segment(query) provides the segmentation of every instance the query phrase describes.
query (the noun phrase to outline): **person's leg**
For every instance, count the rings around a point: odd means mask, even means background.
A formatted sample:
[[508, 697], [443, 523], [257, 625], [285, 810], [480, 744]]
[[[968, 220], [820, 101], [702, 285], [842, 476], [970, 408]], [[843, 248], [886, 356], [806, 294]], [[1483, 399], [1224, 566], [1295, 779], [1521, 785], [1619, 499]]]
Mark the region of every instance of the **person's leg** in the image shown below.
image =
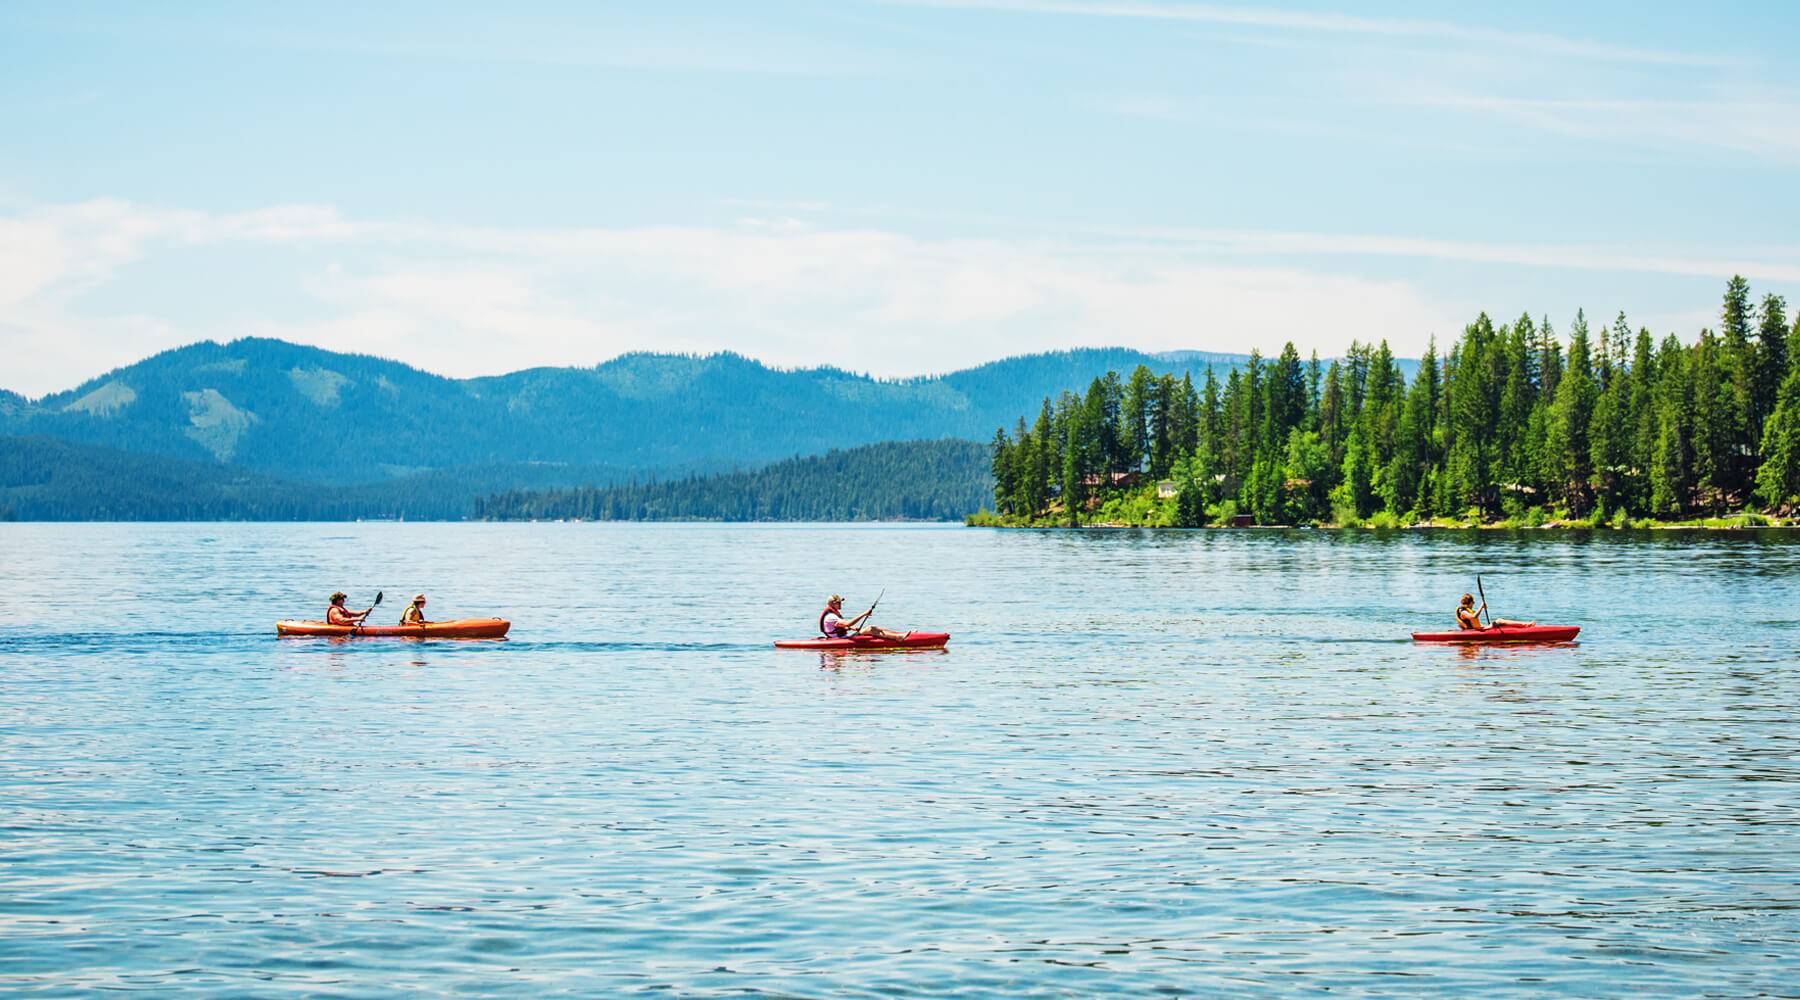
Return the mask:
[[1528, 622], [1524, 622], [1499, 618], [1493, 619], [1494, 624], [1499, 625], [1521, 627], [1531, 627], [1536, 625], [1535, 621]]
[[872, 625], [863, 629], [863, 634], [890, 640], [903, 640], [908, 633], [899, 632]]

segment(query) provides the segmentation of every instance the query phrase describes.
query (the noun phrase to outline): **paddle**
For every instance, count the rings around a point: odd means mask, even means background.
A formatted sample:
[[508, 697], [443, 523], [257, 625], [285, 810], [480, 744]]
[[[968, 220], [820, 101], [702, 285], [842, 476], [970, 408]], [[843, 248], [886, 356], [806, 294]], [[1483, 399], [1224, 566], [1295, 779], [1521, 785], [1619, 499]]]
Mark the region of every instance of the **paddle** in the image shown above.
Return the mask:
[[863, 625], [868, 625], [873, 613], [880, 601], [885, 595], [885, 587], [880, 592], [876, 601], [872, 603], [870, 608], [861, 616]]
[[352, 626], [352, 631], [361, 627], [366, 621], [366, 614], [370, 612], [382, 602], [384, 592], [379, 590], [367, 612], [365, 612], [365, 617], [356, 624]]
[[1492, 620], [1491, 611], [1487, 611], [1487, 604], [1484, 591], [1482, 587], [1481, 578], [1478, 573], [1477, 578], [1478, 592], [1480, 596], [1482, 607], [1488, 618], [1488, 627], [1492, 627]]

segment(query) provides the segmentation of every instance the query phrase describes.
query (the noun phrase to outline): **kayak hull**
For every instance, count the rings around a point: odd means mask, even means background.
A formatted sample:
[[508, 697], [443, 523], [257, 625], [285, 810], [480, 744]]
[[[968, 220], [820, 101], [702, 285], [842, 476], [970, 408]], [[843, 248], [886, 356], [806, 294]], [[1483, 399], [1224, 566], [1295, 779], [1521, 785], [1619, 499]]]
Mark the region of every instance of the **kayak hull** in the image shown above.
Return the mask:
[[293, 637], [392, 637], [418, 639], [437, 638], [499, 638], [505, 636], [510, 628], [510, 620], [492, 618], [488, 619], [468, 619], [428, 623], [424, 625], [352, 626], [333, 625], [314, 620], [287, 620], [276, 622], [277, 635]]
[[909, 632], [903, 639], [895, 640], [870, 636], [855, 636], [844, 638], [832, 638], [820, 637], [804, 640], [781, 640], [774, 643], [775, 648], [823, 651], [871, 651], [944, 648], [951, 636], [946, 633]]
[[1508, 643], [1549, 643], [1570, 641], [1576, 638], [1580, 630], [1580, 626], [1507, 626], [1501, 625], [1479, 630], [1461, 630], [1442, 632], [1412, 632], [1413, 641], [1421, 642], [1479, 644]]

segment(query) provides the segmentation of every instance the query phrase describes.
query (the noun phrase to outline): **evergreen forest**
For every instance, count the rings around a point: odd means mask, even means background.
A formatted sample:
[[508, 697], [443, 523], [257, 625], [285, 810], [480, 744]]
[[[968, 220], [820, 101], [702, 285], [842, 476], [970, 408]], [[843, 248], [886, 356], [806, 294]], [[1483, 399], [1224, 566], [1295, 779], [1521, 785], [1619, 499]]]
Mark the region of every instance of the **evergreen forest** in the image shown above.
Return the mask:
[[779, 521], [959, 520], [983, 502], [988, 472], [987, 448], [979, 442], [948, 439], [931, 441], [888, 442], [781, 461], [756, 470], [600, 487], [507, 492], [476, 502], [476, 516], [494, 520], [545, 519]]
[[971, 523], [1030, 525], [1116, 523], [1197, 526], [1214, 523], [1399, 525], [1403, 523], [1622, 524], [1754, 511], [1790, 518], [1800, 510], [1800, 362], [1788, 348], [1794, 336], [1782, 297], [1768, 293], [1756, 301], [1745, 278], [1728, 282], [1717, 329], [1703, 329], [1691, 343], [1631, 326], [1623, 312], [1609, 325], [1594, 327], [1578, 312], [1565, 335], [1528, 314], [1498, 325], [1482, 313], [1443, 354], [1434, 341], [1409, 382], [1387, 345], [1352, 344], [1341, 360], [1302, 359], [1290, 342], [1273, 360], [1255, 354], [1220, 379], [1208, 369], [1200, 383], [1139, 367], [1124, 377], [1114, 371], [1041, 404], [1036, 416], [995, 432], [991, 452], [994, 510], [971, 517]]

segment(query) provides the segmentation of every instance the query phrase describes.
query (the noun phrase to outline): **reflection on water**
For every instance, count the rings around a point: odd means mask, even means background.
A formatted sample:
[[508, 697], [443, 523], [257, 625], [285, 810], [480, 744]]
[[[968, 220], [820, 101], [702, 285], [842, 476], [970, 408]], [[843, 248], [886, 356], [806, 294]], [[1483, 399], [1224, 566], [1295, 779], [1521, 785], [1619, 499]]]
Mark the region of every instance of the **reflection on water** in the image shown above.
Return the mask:
[[[1793, 609], [1800, 594], [1800, 545], [1783, 535], [1238, 532], [999, 532], [930, 527], [631, 525], [3, 525], [0, 548], [0, 984], [68, 993], [169, 987], [216, 994], [514, 992], [1117, 994], [1329, 991], [1584, 995], [1792, 992], [1800, 917]], [[275, 619], [322, 614], [325, 594], [429, 591], [444, 617], [504, 614], [516, 622], [507, 642], [276, 641]], [[827, 592], [865, 601], [886, 587], [878, 624], [953, 632], [948, 650], [839, 655], [771, 649], [772, 639], [810, 635]], [[1415, 645], [1408, 632], [1453, 626], [1451, 607], [1479, 571], [1497, 615], [1584, 625], [1580, 642], [1554, 647]]]

